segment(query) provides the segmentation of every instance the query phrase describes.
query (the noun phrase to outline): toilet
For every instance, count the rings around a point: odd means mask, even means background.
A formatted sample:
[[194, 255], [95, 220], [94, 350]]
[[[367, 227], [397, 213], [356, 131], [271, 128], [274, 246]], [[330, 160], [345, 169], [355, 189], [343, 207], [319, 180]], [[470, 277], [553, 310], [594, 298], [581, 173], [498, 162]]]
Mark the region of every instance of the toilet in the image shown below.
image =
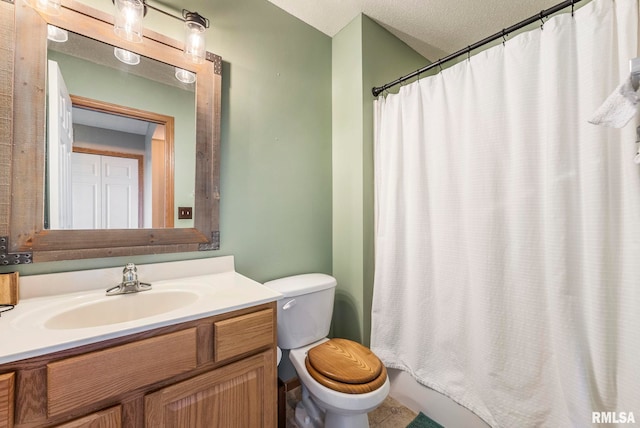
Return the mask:
[[367, 413], [379, 406], [389, 394], [389, 382], [385, 367], [373, 352], [361, 344], [345, 339], [327, 339], [332, 318], [336, 279], [328, 275], [315, 273], [288, 277], [270, 281], [264, 285], [281, 293], [283, 297], [278, 302], [277, 326], [278, 336], [278, 345], [289, 357], [302, 386], [302, 399], [297, 405], [295, 413], [296, 422], [299, 427], [358, 428], [369, 427]]

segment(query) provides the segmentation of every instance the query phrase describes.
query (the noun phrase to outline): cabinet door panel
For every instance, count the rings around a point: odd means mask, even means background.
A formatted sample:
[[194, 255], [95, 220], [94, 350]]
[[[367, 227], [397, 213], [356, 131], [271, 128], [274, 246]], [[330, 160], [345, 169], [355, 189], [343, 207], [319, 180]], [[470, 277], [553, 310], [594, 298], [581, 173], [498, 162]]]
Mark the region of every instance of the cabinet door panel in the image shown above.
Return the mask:
[[117, 406], [98, 412], [92, 414], [76, 420], [58, 426], [57, 428], [121, 428], [122, 424], [122, 411], [121, 406]]
[[275, 375], [275, 363], [272, 349], [257, 355], [223, 367], [145, 396], [145, 411], [146, 427], [151, 428], [171, 427], [175, 428], [256, 427], [275, 427], [275, 412], [276, 408], [275, 397], [276, 388]]
[[5, 427], [12, 428], [14, 422], [13, 418], [14, 408], [14, 373], [0, 374], [0, 427]]

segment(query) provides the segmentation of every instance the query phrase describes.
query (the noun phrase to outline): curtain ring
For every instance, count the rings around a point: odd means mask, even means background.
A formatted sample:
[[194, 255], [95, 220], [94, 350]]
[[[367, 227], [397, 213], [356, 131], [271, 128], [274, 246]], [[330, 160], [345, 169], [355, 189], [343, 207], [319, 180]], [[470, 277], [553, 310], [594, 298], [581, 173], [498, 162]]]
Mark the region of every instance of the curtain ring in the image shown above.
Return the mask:
[[502, 41], [503, 46], [505, 46], [507, 35], [508, 37], [508, 34], [504, 28], [502, 31], [502, 33], [503, 43]]
[[438, 63], [439, 71], [441, 72], [443, 71], [442, 67], [442, 63], [440, 58], [438, 61]]
[[545, 22], [544, 21], [544, 14], [543, 12], [545, 11], [541, 11], [539, 15], [539, 18], [541, 23], [540, 27], [542, 31], [544, 29], [543, 27]]
[[467, 49], [467, 60], [470, 61], [470, 58], [471, 46], [468, 46]]
[[575, 0], [571, 0], [571, 16], [574, 17], [574, 12]]

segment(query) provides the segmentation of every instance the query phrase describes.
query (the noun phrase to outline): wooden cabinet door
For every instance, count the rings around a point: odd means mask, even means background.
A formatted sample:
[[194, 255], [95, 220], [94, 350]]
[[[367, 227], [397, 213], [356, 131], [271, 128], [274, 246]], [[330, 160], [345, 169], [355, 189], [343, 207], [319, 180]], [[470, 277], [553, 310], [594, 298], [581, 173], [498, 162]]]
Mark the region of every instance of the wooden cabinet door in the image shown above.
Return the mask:
[[277, 395], [275, 351], [270, 350], [211, 371], [174, 385], [162, 389], [145, 397], [145, 423], [147, 428], [211, 428], [220, 427], [229, 428], [236, 427], [241, 428], [264, 427], [271, 428], [276, 426]]
[[5, 427], [10, 428], [14, 426], [14, 391], [14, 373], [0, 374], [0, 427], [4, 428]]
[[111, 408], [85, 416], [85, 417], [58, 426], [57, 428], [121, 428], [122, 424], [122, 413], [121, 406], [116, 406]]

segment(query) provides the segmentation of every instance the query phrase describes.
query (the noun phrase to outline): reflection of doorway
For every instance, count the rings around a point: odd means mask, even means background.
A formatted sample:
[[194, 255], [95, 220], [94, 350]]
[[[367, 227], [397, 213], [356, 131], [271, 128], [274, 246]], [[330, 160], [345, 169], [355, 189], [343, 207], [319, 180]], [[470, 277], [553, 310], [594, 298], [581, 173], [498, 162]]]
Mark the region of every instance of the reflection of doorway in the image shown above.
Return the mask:
[[[143, 160], [139, 166], [140, 180], [137, 184], [137, 194], [136, 221], [125, 227], [174, 228], [174, 117], [159, 114], [69, 94], [56, 62], [49, 61], [49, 83], [47, 166], [47, 227], [51, 229], [64, 229], [77, 228], [79, 224], [88, 224], [84, 216], [76, 221], [73, 217], [76, 192], [72, 191], [71, 174], [71, 153], [84, 150], [84, 153], [111, 152], [138, 156]], [[95, 224], [96, 228], [104, 228]]]
[[75, 149], [71, 157], [73, 199], [72, 197], [73, 229], [121, 229], [138, 228], [142, 221], [142, 213], [139, 209], [142, 194], [139, 190], [142, 178], [142, 156], [79, 149]]
[[[105, 129], [109, 132], [123, 132], [118, 127], [119, 119], [127, 119], [139, 122], [145, 122], [154, 127], [155, 131], [142, 150], [142, 162], [139, 168], [140, 181], [139, 186], [139, 219], [138, 224], [142, 227], [169, 228], [174, 226], [174, 118], [154, 113], [82, 97], [71, 95], [71, 99], [74, 110], [74, 128], [77, 122], [84, 126], [89, 126]], [[83, 145], [77, 137], [74, 142], [74, 152], [89, 149], [107, 151], [113, 151], [113, 148], [97, 147], [93, 145]], [[118, 149], [120, 155], [130, 151]]]

